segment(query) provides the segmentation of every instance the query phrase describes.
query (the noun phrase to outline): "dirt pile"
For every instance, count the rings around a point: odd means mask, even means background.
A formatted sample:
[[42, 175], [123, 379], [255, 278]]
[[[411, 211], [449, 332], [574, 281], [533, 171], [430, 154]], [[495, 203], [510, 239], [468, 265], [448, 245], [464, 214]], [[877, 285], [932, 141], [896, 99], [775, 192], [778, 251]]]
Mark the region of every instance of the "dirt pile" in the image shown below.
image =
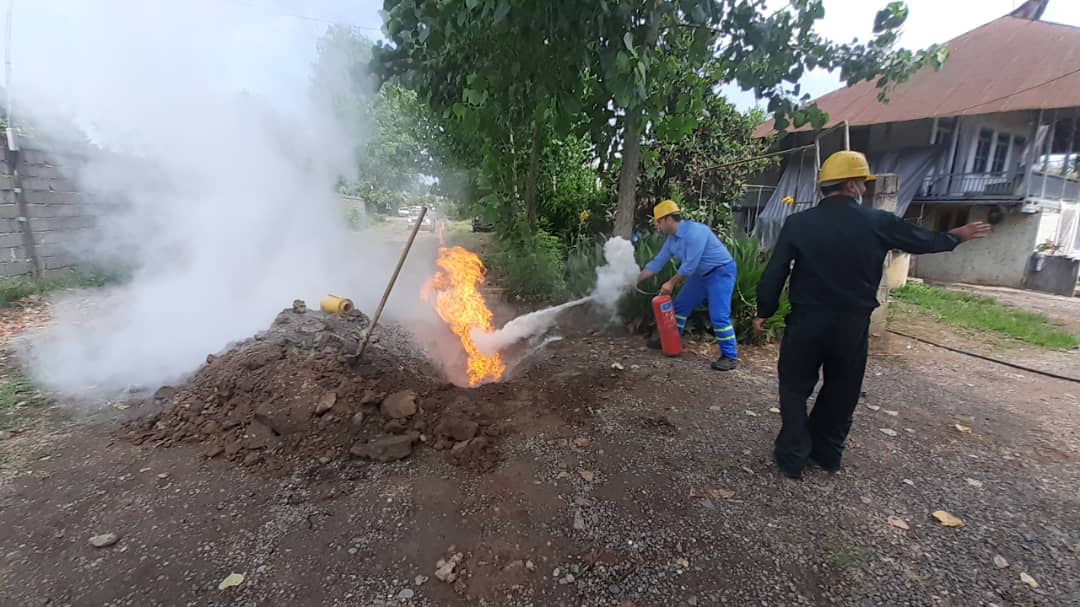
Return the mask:
[[205, 457], [222, 457], [246, 465], [281, 466], [289, 462], [317, 460], [324, 463], [343, 458], [360, 458], [376, 462], [391, 462], [409, 457], [421, 444], [445, 451], [451, 462], [477, 470], [491, 469], [498, 461], [497, 438], [503, 431], [493, 420], [499, 390], [463, 390], [442, 381], [436, 369], [420, 355], [400, 327], [380, 325], [361, 363], [353, 358], [370, 320], [359, 311], [343, 317], [307, 310], [301, 301], [278, 315], [270, 329], [219, 354], [208, 356], [206, 364], [183, 386], [160, 388], [154, 396], [161, 412], [128, 425], [128, 435], [135, 443], [166, 447], [184, 443], [201, 445]]

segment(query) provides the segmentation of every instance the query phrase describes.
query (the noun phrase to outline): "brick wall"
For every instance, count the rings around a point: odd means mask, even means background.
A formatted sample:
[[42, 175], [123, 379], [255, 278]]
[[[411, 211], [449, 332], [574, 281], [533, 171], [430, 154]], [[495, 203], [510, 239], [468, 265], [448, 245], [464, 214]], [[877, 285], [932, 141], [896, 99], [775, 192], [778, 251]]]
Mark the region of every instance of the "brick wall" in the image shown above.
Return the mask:
[[[93, 206], [89, 198], [79, 193], [73, 180], [84, 161], [79, 156], [53, 153], [31, 148], [0, 156], [0, 278], [23, 276], [54, 276], [74, 268], [78, 260], [76, 252], [87, 242], [95, 225]], [[0, 143], [6, 151], [6, 143], [0, 136]]]

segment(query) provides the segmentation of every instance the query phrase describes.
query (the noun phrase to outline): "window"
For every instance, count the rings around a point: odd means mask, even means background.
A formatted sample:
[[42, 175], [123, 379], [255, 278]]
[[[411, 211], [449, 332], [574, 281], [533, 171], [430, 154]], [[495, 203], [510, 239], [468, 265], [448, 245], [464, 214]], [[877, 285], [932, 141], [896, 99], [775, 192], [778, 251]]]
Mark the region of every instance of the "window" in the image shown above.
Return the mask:
[[934, 220], [934, 230], [941, 232], [945, 232], [968, 223], [971, 206], [941, 206], [936, 209]]
[[972, 167], [972, 172], [986, 172], [989, 166], [991, 150], [993, 146], [995, 135], [994, 131], [990, 129], [981, 129], [980, 131], [974, 159]]
[[996, 139], [991, 168], [989, 172], [996, 174], [1004, 173], [1011, 143], [1011, 138], [1009, 135], [999, 134]]

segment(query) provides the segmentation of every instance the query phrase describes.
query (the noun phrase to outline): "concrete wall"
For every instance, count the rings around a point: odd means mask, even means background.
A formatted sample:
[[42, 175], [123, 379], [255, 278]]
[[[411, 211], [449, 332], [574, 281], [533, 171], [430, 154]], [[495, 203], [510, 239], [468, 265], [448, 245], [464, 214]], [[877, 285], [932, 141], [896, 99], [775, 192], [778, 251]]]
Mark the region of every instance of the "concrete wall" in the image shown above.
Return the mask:
[[[0, 154], [0, 279], [27, 275], [54, 276], [70, 270], [76, 265], [75, 245], [90, 238], [95, 222], [90, 201], [78, 192], [71, 178], [83, 161], [78, 157], [57, 155], [34, 149], [19, 150], [15, 158], [10, 154], [5, 158]], [[0, 144], [6, 149], [6, 142], [0, 136]]]
[[1038, 271], [1033, 257], [1029, 266], [1029, 272], [1026, 278], [1025, 286], [1030, 289], [1066, 296], [1072, 296], [1076, 290], [1078, 277], [1080, 273], [1080, 260], [1061, 256], [1048, 256], [1042, 259], [1041, 267]]
[[[913, 263], [913, 274], [925, 280], [1023, 288], [1029, 260], [1034, 249], [1042, 218], [1040, 214], [1023, 214], [1009, 211], [1000, 223], [994, 226], [994, 233], [986, 239], [962, 244], [950, 253], [919, 256]], [[977, 205], [970, 210], [969, 221], [985, 221], [990, 207]], [[924, 226], [933, 226], [937, 214], [943, 211], [943, 206], [928, 207], [923, 222]]]

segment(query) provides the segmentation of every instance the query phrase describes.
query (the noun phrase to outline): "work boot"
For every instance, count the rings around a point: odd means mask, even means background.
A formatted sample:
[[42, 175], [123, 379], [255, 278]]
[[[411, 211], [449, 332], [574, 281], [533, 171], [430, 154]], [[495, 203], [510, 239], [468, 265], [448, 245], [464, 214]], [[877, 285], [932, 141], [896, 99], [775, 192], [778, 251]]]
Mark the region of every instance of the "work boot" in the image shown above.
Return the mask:
[[737, 360], [725, 357], [722, 357], [710, 364], [712, 369], [720, 371], [731, 371], [737, 369]]
[[786, 467], [780, 462], [779, 457], [778, 459], [774, 453], [774, 461], [782, 473], [785, 477], [794, 480], [802, 480], [802, 470], [797, 470]]
[[810, 461], [818, 466], [828, 473], [831, 474], [835, 474], [839, 472], [841, 468], [840, 462], [829, 462], [826, 458], [818, 457], [812, 452], [809, 458]]

